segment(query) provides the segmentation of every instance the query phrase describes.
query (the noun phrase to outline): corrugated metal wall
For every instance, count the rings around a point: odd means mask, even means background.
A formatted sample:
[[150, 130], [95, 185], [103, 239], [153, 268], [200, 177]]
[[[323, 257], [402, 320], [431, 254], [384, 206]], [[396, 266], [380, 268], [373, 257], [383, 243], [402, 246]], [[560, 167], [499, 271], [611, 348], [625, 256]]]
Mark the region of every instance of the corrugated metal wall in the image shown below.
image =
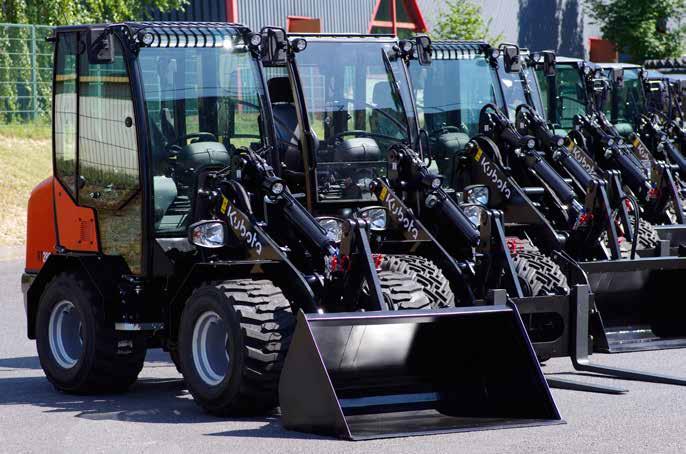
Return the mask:
[[167, 21], [226, 21], [227, 16], [226, 11], [226, 5], [224, 0], [189, 0], [184, 11], [173, 11], [166, 13], [161, 13], [154, 9], [150, 11], [153, 19]]
[[238, 21], [254, 29], [258, 29], [266, 25], [272, 25], [286, 27], [286, 16], [307, 16], [321, 19], [322, 31], [332, 33], [367, 33], [373, 10], [376, 0], [238, 0]]

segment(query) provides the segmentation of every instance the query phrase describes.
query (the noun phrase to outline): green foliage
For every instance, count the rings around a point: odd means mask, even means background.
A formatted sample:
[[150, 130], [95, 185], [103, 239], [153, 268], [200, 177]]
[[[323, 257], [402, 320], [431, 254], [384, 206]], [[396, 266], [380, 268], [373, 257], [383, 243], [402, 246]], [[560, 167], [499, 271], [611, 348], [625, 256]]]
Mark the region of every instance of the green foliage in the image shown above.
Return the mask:
[[600, 25], [604, 38], [614, 42], [620, 52], [630, 55], [634, 61], [639, 62], [651, 58], [679, 57], [684, 50], [684, 39], [686, 35], [686, 27], [680, 23], [686, 13], [686, 0], [586, 0], [586, 7], [591, 17]]
[[51, 25], [66, 25], [82, 23], [117, 22], [128, 20], [137, 20], [146, 18], [148, 10], [154, 7], [162, 11], [166, 11], [183, 8], [187, 4], [187, 0], [45, 0], [41, 1], [29, 0], [0, 0], [0, 22]]
[[499, 43], [503, 38], [503, 34], [490, 35], [492, 19], [484, 20], [481, 7], [477, 5], [470, 0], [447, 0], [445, 3], [445, 9], [441, 12], [436, 25], [431, 33], [432, 37], [442, 39], [484, 40], [494, 44]]

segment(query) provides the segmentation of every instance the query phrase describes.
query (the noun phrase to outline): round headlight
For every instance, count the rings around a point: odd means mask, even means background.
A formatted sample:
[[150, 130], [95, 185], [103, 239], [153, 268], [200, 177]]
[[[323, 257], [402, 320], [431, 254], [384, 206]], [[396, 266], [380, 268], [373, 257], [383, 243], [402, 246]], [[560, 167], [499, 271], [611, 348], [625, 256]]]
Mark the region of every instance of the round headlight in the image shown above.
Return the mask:
[[613, 138], [609, 138], [607, 141], [607, 145], [611, 147], [612, 146], [616, 143], [615, 142]]
[[295, 51], [298, 52], [304, 51], [307, 47], [307, 42], [305, 39], [299, 38], [294, 40], [292, 44]]
[[408, 40], [405, 40], [400, 43], [402, 51], [406, 53], [409, 53], [412, 49], [412, 42]]
[[500, 53], [499, 49], [492, 49], [491, 52], [491, 58], [495, 59], [499, 58], [500, 54]]
[[272, 184], [271, 189], [271, 194], [275, 196], [277, 196], [284, 192], [285, 187], [282, 181], [277, 181]]
[[590, 75], [592, 71], [592, 68], [589, 66], [584, 66], [583, 69], [583, 73], [586, 75]]
[[621, 146], [622, 145], [624, 144], [624, 140], [621, 138], [620, 137], [617, 141], [617, 144]]
[[317, 221], [322, 228], [326, 231], [326, 236], [331, 240], [338, 244], [341, 241], [343, 233], [343, 221], [339, 219], [333, 218], [317, 218]]
[[534, 53], [532, 56], [532, 60], [535, 62], [540, 62], [541, 60], [541, 54], [539, 53]]
[[149, 46], [153, 43], [154, 39], [154, 35], [153, 34], [148, 32], [148, 33], [143, 34], [141, 41], [145, 46]]
[[467, 205], [462, 207], [465, 215], [474, 226], [477, 227], [481, 224], [481, 216], [484, 210], [482, 206], [476, 205]]
[[262, 38], [261, 34], [255, 33], [254, 33], [250, 36], [249, 40], [249, 44], [254, 47], [259, 47], [262, 42]]
[[474, 187], [465, 189], [465, 199], [467, 203], [473, 204], [477, 204], [487, 206], [489, 201], [490, 195], [490, 189], [486, 186], [476, 186]]
[[360, 217], [367, 221], [369, 223], [369, 227], [371, 231], [383, 231], [386, 229], [387, 219], [387, 213], [385, 209], [381, 208], [368, 208], [360, 211]]
[[436, 177], [432, 179], [431, 184], [431, 188], [435, 190], [435, 189], [439, 189], [441, 186], [442, 182], [441, 178], [437, 177]]
[[565, 141], [566, 140], [562, 137], [559, 137], [556, 144], [558, 148], [559, 147], [562, 147], [564, 145]]
[[528, 149], [534, 149], [536, 145], [536, 143], [535, 139], [531, 138], [529, 139], [528, 139], [526, 144]]

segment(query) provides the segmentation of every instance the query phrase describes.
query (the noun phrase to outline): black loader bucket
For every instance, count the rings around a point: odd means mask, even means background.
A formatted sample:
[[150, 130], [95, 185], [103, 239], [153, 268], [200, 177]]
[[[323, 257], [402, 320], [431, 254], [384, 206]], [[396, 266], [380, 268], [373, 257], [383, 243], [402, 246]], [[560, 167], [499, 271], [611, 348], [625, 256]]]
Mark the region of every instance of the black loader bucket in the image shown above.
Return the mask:
[[611, 353], [686, 347], [686, 298], [683, 293], [686, 282], [686, 258], [674, 257], [652, 257], [632, 260], [623, 260], [579, 263], [586, 273], [592, 290], [597, 311], [591, 314], [590, 332], [593, 337], [594, 350]]
[[279, 391], [283, 424], [288, 429], [333, 436], [354, 440], [553, 424], [562, 422], [515, 306], [493, 305], [432, 311], [414, 311], [325, 314], [299, 314], [296, 331], [282, 372]]

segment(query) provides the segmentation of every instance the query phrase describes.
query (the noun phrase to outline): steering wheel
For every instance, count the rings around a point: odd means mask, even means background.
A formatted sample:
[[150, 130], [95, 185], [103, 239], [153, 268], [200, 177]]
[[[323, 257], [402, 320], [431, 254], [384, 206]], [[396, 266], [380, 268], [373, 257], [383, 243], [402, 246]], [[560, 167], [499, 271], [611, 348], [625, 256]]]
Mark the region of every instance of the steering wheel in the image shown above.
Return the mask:
[[355, 100], [348, 98], [343, 98], [340, 100], [354, 104], [362, 104], [366, 106], [379, 113], [385, 117], [390, 120], [403, 131], [406, 130], [406, 125], [404, 125], [398, 120], [377, 106], [373, 104], [360, 100]]
[[374, 133], [362, 130], [349, 130], [347, 131], [343, 131], [337, 134], [332, 138], [332, 142], [338, 141], [342, 141], [345, 136], [364, 137], [374, 138], [378, 138], [395, 141], [401, 140], [396, 137], [394, 137], [378, 133]]
[[195, 133], [190, 133], [183, 136], [178, 139], [178, 142], [185, 143], [189, 139], [198, 139], [194, 142], [217, 142], [217, 137], [213, 133], [205, 132], [193, 132]]
[[446, 125], [439, 127], [428, 132], [429, 135], [432, 136], [436, 133], [440, 133], [439, 132], [442, 134], [453, 132], [454, 133], [465, 133], [466, 127], [464, 128], [451, 125]]

